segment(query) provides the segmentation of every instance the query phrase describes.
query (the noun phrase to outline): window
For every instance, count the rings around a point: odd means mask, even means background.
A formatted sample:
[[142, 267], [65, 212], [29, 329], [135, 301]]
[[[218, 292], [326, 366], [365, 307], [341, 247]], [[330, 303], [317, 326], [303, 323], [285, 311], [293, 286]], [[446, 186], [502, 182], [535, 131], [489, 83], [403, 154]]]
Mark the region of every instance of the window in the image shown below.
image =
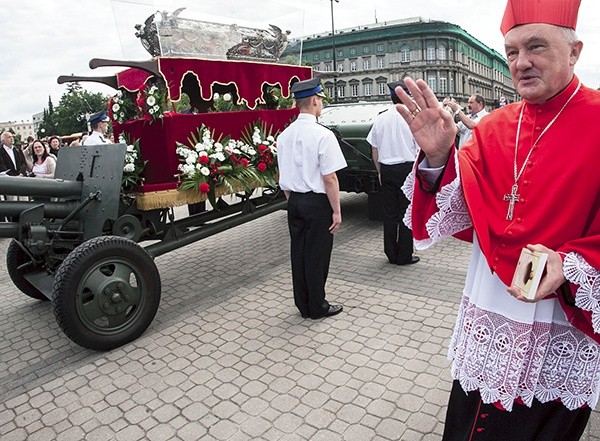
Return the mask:
[[389, 88], [388, 88], [386, 83], [378, 83], [378, 94], [381, 95], [386, 95], [388, 92]]
[[316, 65], [313, 65], [313, 70], [315, 71], [319, 71], [319, 67], [320, 68], [318, 64], [314, 64]]
[[377, 52], [383, 52], [384, 50], [384, 45], [382, 44], [377, 44]]
[[378, 57], [377, 60], [377, 67], [380, 69], [384, 68], [384, 58], [382, 57]]
[[433, 43], [429, 43], [427, 46], [427, 50], [426, 59], [429, 61], [435, 60], [435, 54], [436, 52], [435, 47]]
[[350, 51], [350, 55], [356, 55], [356, 48], [351, 48]]
[[370, 47], [368, 46], [364, 46], [363, 49], [363, 53], [366, 54], [370, 53]]
[[370, 68], [370, 59], [364, 59], [363, 62], [363, 69], [365, 70], [369, 70]]
[[325, 63], [324, 66], [324, 71], [326, 72], [328, 72], [332, 71], [332, 63]]
[[438, 59], [441, 60], [446, 60], [447, 58], [446, 46], [444, 45], [440, 45], [438, 48]]
[[339, 57], [343, 57], [344, 53], [343, 54], [343, 50], [338, 50], [337, 52], [337, 56]]
[[350, 71], [356, 71], [357, 69], [356, 60], [352, 60], [351, 62], [350, 60]]
[[368, 83], [364, 84], [364, 95], [367, 96], [371, 96], [372, 94], [372, 85], [371, 83]]
[[429, 76], [428, 79], [428, 84], [431, 90], [435, 93], [437, 92], [437, 84], [436, 77], [434, 76]]
[[408, 46], [403, 46], [400, 51], [401, 61], [402, 62], [409, 62], [410, 60], [410, 50]]
[[331, 52], [326, 52], [325, 55], [325, 59], [331, 59]]
[[316, 54], [314, 54], [313, 58], [316, 62], [317, 61], [320, 59], [320, 56], [317, 52]]
[[330, 97], [334, 96], [333, 95], [333, 86], [329, 85], [328, 84], [325, 88], [326, 94]]
[[440, 94], [444, 94], [444, 95], [448, 93], [448, 89], [447, 85], [448, 85], [446, 77], [440, 77], [439, 80], [439, 90]]
[[346, 97], [345, 96], [345, 85], [338, 85], [337, 88], [337, 97], [342, 98]]
[[358, 84], [352, 84], [351, 87], [351, 96], [354, 97], [358, 96]]
[[337, 64], [337, 68], [338, 72], [344, 72], [344, 65], [342, 61], [341, 63]]

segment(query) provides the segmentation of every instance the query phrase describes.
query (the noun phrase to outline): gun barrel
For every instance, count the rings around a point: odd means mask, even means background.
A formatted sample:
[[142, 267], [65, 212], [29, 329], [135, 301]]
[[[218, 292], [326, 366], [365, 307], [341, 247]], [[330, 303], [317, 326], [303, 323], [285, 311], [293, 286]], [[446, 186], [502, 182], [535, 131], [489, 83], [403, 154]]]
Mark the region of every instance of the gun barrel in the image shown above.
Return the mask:
[[80, 197], [82, 189], [82, 182], [57, 179], [40, 179], [11, 176], [0, 176], [0, 194], [19, 196], [34, 196], [57, 197]]
[[[54, 219], [64, 219], [78, 207], [78, 202], [49, 202], [43, 202], [44, 206], [44, 217]], [[24, 211], [30, 208], [40, 205], [41, 201], [2, 201], [0, 204], [0, 216], [17, 217]]]

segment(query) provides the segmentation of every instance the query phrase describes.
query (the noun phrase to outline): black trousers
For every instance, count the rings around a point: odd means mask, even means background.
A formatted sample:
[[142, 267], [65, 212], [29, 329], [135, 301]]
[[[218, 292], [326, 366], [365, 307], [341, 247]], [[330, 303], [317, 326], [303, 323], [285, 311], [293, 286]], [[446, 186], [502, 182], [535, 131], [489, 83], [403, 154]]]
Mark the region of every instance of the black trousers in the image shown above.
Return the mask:
[[302, 315], [314, 318], [321, 317], [329, 310], [329, 305], [325, 298], [325, 285], [328, 273], [333, 242], [333, 235], [329, 231], [332, 221], [333, 212], [326, 194], [308, 193], [296, 193], [292, 192], [288, 200], [288, 223], [291, 239], [291, 259], [293, 286], [295, 304]]
[[454, 381], [447, 411], [445, 427], [442, 441], [576, 441], [580, 440], [590, 416], [591, 410], [588, 406], [570, 411], [562, 403], [553, 401], [543, 404], [534, 398], [532, 408], [515, 403], [511, 412], [498, 409], [492, 404], [484, 404], [478, 391], [473, 391], [466, 394], [460, 385], [458, 381]]
[[404, 225], [403, 220], [406, 210], [409, 206], [409, 202], [402, 191], [401, 188], [408, 175], [412, 172], [414, 162], [407, 162], [405, 163], [390, 165], [380, 164], [381, 188], [384, 207], [384, 251], [390, 263], [397, 264], [405, 264], [411, 261], [413, 253], [413, 238], [411, 230]]

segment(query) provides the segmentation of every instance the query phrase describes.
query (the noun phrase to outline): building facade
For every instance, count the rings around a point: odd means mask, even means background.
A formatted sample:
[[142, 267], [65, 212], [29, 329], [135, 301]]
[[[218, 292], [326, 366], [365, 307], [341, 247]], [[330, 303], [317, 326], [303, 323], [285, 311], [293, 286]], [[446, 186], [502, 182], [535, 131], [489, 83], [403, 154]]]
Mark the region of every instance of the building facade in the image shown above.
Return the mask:
[[33, 123], [28, 121], [23, 121], [19, 122], [15, 121], [8, 121], [4, 122], [0, 122], [0, 132], [12, 130], [16, 135], [20, 135], [21, 140], [26, 141], [27, 137], [31, 136], [35, 138], [36, 134], [35, 127]]
[[322, 81], [328, 95], [335, 98], [337, 102], [378, 101], [386, 99], [389, 93], [386, 83], [399, 80], [407, 76], [425, 80], [440, 100], [450, 95], [463, 105], [472, 93], [481, 93], [486, 100], [488, 108], [498, 107], [502, 96], [508, 102], [516, 101], [518, 97], [512, 83], [507, 63], [502, 55], [484, 44], [455, 24], [418, 18], [412, 18], [368, 25], [336, 31], [333, 39], [331, 33], [318, 34], [306, 37], [301, 41], [292, 41], [285, 53], [297, 56], [302, 55], [302, 63], [311, 65]]

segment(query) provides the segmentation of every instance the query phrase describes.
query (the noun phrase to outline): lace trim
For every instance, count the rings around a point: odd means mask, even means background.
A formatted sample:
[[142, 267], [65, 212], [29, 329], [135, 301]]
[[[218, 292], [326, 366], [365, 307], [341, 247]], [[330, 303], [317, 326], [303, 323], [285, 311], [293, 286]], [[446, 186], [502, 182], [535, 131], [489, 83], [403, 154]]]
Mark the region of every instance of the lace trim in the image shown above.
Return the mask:
[[[421, 250], [425, 249], [438, 242], [442, 239], [464, 230], [472, 226], [472, 221], [468, 212], [467, 206], [460, 182], [460, 175], [458, 161], [458, 157], [455, 155], [455, 164], [457, 177], [453, 181], [442, 188], [436, 195], [436, 204], [439, 209], [426, 223], [426, 229], [430, 237], [423, 240], [414, 240], [416, 249]], [[412, 201], [416, 182], [415, 173], [411, 173], [405, 182], [402, 188], [407, 198]], [[403, 220], [406, 226], [412, 229], [412, 202], [406, 212]]]
[[516, 322], [494, 313], [480, 309], [465, 296], [461, 305], [449, 352], [449, 358], [453, 360], [452, 377], [458, 380], [465, 391], [479, 390], [484, 403], [500, 402], [504, 408], [510, 411], [516, 398], [520, 397], [526, 405], [531, 406], [534, 397], [543, 403], [558, 399], [570, 410], [576, 409], [587, 403], [593, 410], [598, 401], [600, 386], [600, 346], [575, 328], [565, 324], [535, 322], [531, 324]]
[[570, 282], [579, 286], [575, 294], [575, 305], [583, 310], [592, 312], [592, 325], [595, 333], [600, 333], [600, 272], [593, 267], [578, 253], [572, 252], [566, 254], [563, 264], [563, 269], [566, 279]]

